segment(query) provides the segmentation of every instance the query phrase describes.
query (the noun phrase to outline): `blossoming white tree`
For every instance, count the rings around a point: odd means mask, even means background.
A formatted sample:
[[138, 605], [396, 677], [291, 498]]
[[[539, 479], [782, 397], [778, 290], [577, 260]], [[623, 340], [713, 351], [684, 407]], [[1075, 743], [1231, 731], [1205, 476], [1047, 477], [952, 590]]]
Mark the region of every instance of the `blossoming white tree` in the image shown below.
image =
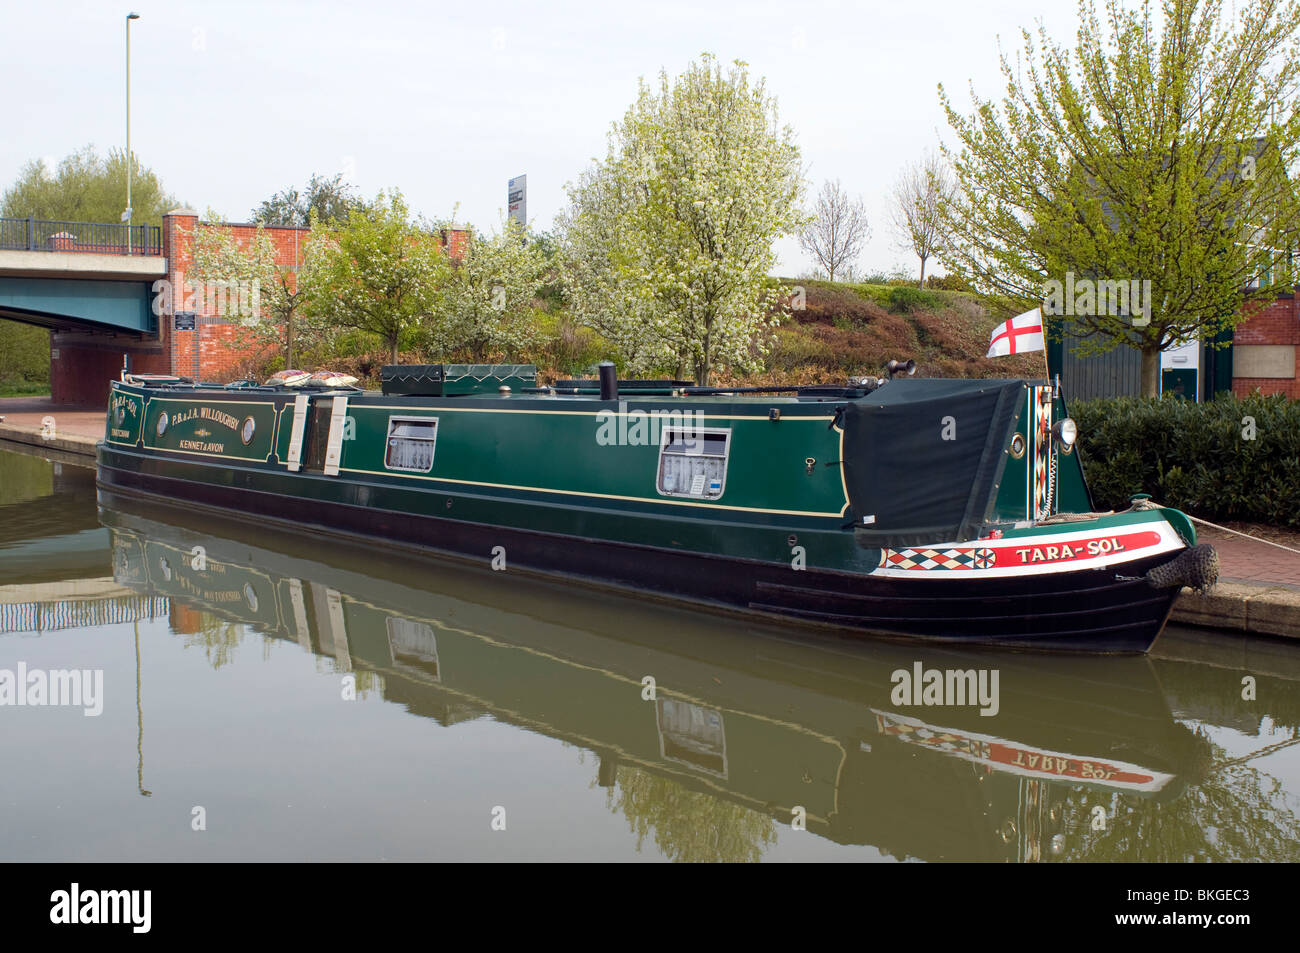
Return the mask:
[[530, 350], [539, 345], [539, 329], [534, 317], [534, 300], [543, 283], [545, 263], [535, 243], [530, 241], [523, 226], [508, 219], [495, 235], [471, 230], [463, 259], [452, 263], [437, 294], [433, 313], [427, 324], [428, 343], [433, 353], [442, 354], [458, 350], [466, 352], [473, 362], [531, 359]]
[[596, 328], [619, 348], [628, 371], [665, 367], [680, 376], [689, 371], [701, 385], [719, 365], [751, 370], [764, 349], [784, 291], [767, 278], [775, 262], [774, 241], [805, 223], [799, 208], [803, 187], [799, 151], [790, 128], [779, 123], [776, 104], [760, 81], [752, 83], [744, 63], [736, 62], [727, 71], [708, 54], [672, 81], [662, 72], [656, 92], [642, 81], [636, 102], [611, 132], [607, 157], [569, 187], [570, 207], [561, 220], [569, 292], [577, 318]]

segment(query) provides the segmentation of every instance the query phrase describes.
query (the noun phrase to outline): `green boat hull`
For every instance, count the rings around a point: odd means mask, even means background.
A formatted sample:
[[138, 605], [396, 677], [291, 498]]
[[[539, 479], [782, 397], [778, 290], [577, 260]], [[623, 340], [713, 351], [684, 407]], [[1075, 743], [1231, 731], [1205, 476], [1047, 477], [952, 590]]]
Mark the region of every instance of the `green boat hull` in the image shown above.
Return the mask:
[[[712, 397], [608, 401], [532, 396], [397, 397], [373, 394], [208, 388], [173, 389], [115, 383], [105, 438], [99, 449], [99, 481], [106, 488], [240, 514], [246, 518], [445, 554], [510, 572], [540, 573], [738, 612], [856, 633], [1062, 651], [1104, 653], [1144, 652], [1159, 635], [1179, 590], [1151, 586], [1144, 577], [1194, 543], [1189, 524], [1177, 511], [1150, 509], [1062, 522], [1031, 520], [1033, 454], [998, 453], [982, 537], [910, 546], [872, 544], [857, 523], [861, 502], [851, 499], [841, 401]], [[684, 422], [716, 437], [726, 454], [708, 489], [702, 487], [703, 463], [691, 487], [668, 492], [666, 449]], [[1089, 509], [1077, 455], [1056, 455], [1056, 512]], [[437, 436], [404, 457], [395, 457], [405, 428]], [[1017, 436], [1031, 428], [1016, 417]]]

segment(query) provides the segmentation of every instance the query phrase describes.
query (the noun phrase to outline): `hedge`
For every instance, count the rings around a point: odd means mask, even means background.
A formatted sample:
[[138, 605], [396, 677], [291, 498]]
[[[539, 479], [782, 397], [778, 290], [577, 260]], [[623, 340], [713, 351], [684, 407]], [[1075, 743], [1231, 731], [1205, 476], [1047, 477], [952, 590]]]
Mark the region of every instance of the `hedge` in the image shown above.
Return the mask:
[[1157, 501], [1209, 520], [1239, 520], [1300, 529], [1300, 403], [1280, 396], [1254, 395], [1241, 399], [1222, 393], [1214, 401], [1198, 404], [1176, 398], [1118, 398], [1071, 402], [1069, 412], [1079, 425], [1079, 441], [1085, 473], [1096, 505], [1102, 509], [1125, 508], [1133, 493], [1147, 492]]

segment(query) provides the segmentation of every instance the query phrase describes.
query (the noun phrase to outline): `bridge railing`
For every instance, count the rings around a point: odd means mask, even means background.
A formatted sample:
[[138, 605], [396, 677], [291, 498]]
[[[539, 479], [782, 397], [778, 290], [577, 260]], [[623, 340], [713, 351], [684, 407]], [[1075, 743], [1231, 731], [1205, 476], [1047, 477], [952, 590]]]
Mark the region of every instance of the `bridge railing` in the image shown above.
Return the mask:
[[43, 632], [126, 623], [167, 616], [171, 602], [165, 597], [134, 595], [91, 600], [71, 599], [50, 602], [0, 603], [0, 634], [29, 633], [38, 634]]
[[51, 221], [28, 218], [0, 218], [0, 250], [50, 251], [149, 256], [161, 256], [161, 226]]

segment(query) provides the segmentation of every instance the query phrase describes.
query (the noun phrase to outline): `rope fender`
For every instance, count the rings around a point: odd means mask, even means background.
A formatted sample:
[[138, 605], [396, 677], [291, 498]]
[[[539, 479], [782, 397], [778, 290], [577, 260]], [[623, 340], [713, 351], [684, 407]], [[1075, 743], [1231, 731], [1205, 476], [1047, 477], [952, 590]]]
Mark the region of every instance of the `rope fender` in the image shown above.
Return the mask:
[[1175, 559], [1149, 570], [1144, 577], [1150, 586], [1158, 589], [1187, 586], [1200, 593], [1204, 594], [1217, 583], [1220, 569], [1220, 561], [1216, 551], [1211, 545], [1202, 543], [1181, 552]]

